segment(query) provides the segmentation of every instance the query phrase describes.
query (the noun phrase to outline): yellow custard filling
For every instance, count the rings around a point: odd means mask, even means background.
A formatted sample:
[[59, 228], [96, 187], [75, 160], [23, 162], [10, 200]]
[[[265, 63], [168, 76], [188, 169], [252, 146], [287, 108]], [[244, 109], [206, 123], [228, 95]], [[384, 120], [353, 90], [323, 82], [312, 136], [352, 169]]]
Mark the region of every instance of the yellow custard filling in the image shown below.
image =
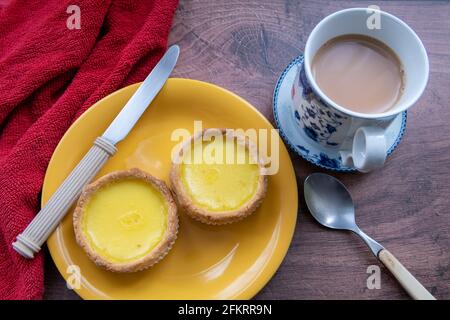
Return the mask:
[[[258, 180], [260, 175], [258, 164], [251, 162], [248, 149], [238, 144], [234, 141], [225, 139], [212, 142], [202, 142], [202, 149], [194, 148], [194, 152], [187, 153], [186, 157], [190, 157], [190, 163], [181, 163], [181, 180], [187, 192], [195, 204], [209, 211], [218, 212], [235, 210], [241, 207], [255, 195], [258, 185]], [[214, 154], [208, 146], [214, 143], [215, 150], [221, 151], [221, 156], [215, 159], [221, 159], [222, 161], [213, 162], [212, 157]]]
[[149, 183], [139, 179], [125, 179], [116, 181], [102, 187], [94, 193], [84, 209], [82, 224], [82, 230], [93, 250], [105, 259], [111, 262], [126, 263], [140, 258], [152, 251], [162, 239], [166, 230], [168, 219], [168, 207], [162, 194]]

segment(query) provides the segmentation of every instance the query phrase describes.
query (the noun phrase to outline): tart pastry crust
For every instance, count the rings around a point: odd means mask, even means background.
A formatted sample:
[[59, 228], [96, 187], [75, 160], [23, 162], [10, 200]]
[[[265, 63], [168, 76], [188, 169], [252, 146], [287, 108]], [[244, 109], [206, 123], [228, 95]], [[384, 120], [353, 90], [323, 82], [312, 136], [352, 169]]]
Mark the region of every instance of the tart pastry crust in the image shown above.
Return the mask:
[[[173, 245], [177, 237], [178, 229], [178, 224], [177, 207], [170, 190], [164, 182], [137, 168], [133, 168], [125, 171], [118, 171], [107, 174], [84, 188], [76, 206], [73, 217], [73, 222], [76, 240], [79, 246], [84, 249], [90, 259], [97, 265], [110, 271], [119, 272], [133, 272], [145, 269], [155, 264], [164, 258]], [[167, 226], [163, 236], [158, 244], [144, 256], [133, 261], [120, 263], [108, 261], [96, 252], [91, 246], [82, 229], [82, 220], [86, 205], [94, 194], [103, 187], [113, 182], [125, 179], [139, 179], [150, 184], [161, 193], [167, 205]]]
[[192, 136], [180, 145], [181, 147], [177, 154], [178, 159], [182, 159], [185, 148], [199, 139], [201, 140], [207, 134], [221, 134], [225, 137], [231, 137], [235, 139], [236, 143], [244, 146], [248, 150], [249, 154], [255, 161], [259, 169], [259, 174], [256, 191], [252, 197], [237, 209], [226, 211], [211, 211], [196, 204], [182, 182], [181, 169], [182, 164], [180, 160], [173, 162], [170, 174], [171, 187], [174, 192], [177, 203], [191, 218], [207, 224], [218, 225], [232, 223], [241, 220], [250, 215], [260, 206], [263, 201], [267, 191], [267, 175], [264, 175], [264, 164], [258, 156], [256, 145], [245, 136], [238, 134], [233, 130], [214, 128], [206, 129]]

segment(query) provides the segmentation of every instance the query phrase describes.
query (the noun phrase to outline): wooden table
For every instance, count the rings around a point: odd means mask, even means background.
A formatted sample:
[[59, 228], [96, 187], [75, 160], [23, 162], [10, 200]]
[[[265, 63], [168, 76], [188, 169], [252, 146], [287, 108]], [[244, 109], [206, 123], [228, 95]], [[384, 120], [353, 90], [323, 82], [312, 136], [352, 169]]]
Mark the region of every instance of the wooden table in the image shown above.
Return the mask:
[[[206, 0], [196, 1], [180, 0], [170, 37], [170, 42], [179, 44], [182, 51], [174, 76], [197, 79], [214, 83], [235, 92], [255, 106], [273, 123], [272, 105], [271, 101], [274, 86], [278, 77], [287, 64], [302, 51], [309, 33], [322, 18], [337, 10], [374, 4], [404, 20], [418, 33], [428, 51], [430, 62], [430, 79], [425, 94], [409, 113], [406, 133], [401, 144], [381, 171], [368, 174], [336, 174], [350, 189], [357, 207], [357, 219], [362, 229], [386, 246], [438, 299], [450, 299], [450, 65], [450, 1], [322, 1], [240, 0], [216, 1]], [[296, 231], [289, 251], [279, 270], [265, 288], [257, 295], [255, 299], [408, 299], [407, 295], [356, 236], [345, 232], [329, 231], [315, 223], [305, 208], [301, 187], [298, 220]], [[77, 295], [68, 289], [52, 262], [47, 252], [45, 280], [47, 299], [77, 299]], [[307, 174], [321, 170], [291, 154], [300, 188]], [[367, 267], [374, 264], [381, 266], [381, 289], [367, 290]]]

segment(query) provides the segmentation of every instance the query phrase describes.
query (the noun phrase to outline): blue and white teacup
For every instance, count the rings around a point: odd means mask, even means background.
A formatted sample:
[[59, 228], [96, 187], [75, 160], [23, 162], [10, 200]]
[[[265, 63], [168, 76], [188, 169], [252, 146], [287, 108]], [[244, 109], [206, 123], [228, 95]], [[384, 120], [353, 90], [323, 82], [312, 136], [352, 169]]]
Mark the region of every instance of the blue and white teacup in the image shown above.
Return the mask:
[[[411, 107], [419, 99], [425, 88], [428, 80], [429, 66], [427, 54], [422, 42], [413, 30], [405, 23], [395, 16], [382, 11], [363, 8], [353, 8], [336, 12], [326, 17], [313, 29], [306, 43], [304, 54], [304, 62], [298, 69], [292, 89], [293, 108], [292, 112], [299, 129], [311, 139], [325, 147], [339, 151], [344, 165], [353, 166], [361, 172], [367, 172], [383, 166], [386, 158], [386, 143], [385, 132], [396, 116]], [[398, 55], [402, 63], [405, 74], [405, 86], [404, 91], [398, 102], [386, 112], [377, 114], [366, 114], [349, 110], [342, 106], [337, 104], [325, 95], [318, 86], [312, 74], [311, 63], [318, 49], [329, 40], [336, 37], [350, 34], [361, 34], [375, 38], [386, 44]], [[380, 22], [380, 28], [369, 28], [368, 21], [369, 15], [374, 13], [379, 14]]]

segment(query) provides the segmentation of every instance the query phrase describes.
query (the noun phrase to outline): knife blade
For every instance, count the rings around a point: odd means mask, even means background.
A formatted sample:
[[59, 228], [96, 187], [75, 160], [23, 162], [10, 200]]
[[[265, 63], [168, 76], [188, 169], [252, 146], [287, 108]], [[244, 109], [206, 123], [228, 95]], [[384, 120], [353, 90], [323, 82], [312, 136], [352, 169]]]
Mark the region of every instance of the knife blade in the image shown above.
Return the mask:
[[115, 144], [124, 139], [131, 130], [152, 101], [162, 88], [173, 69], [177, 61], [179, 54], [179, 47], [176, 45], [172, 45], [167, 51], [158, 63], [126, 104], [107, 129], [102, 136], [114, 144]]
[[26, 258], [30, 259], [40, 250], [42, 245], [54, 230], [81, 193], [83, 187], [94, 177], [107, 161], [117, 150], [115, 145], [126, 137], [147, 108], [160, 91], [174, 68], [179, 55], [179, 47], [175, 45], [169, 48], [158, 63], [112, 122], [103, 135], [97, 138], [91, 148], [62, 183], [44, 206], [22, 233], [17, 236], [15, 241], [12, 245], [17, 252]]

